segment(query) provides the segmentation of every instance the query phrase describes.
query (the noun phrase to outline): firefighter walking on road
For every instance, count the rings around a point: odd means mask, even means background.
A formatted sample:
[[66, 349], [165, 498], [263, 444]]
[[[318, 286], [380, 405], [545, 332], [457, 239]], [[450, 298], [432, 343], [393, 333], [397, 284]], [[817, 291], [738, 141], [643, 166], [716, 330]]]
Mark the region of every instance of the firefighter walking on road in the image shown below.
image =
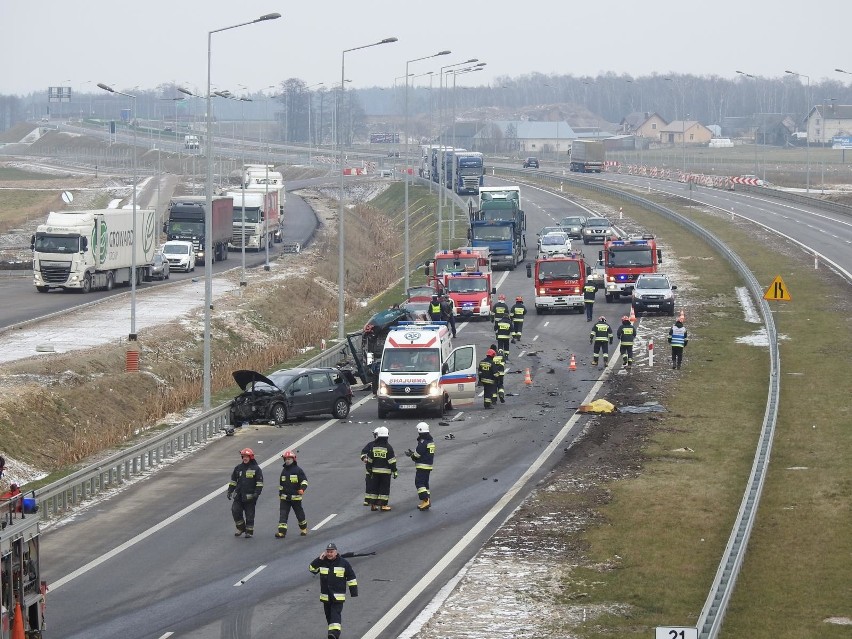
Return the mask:
[[[371, 443], [367, 443], [362, 449], [360, 457], [361, 461], [365, 464], [365, 492], [363, 506], [371, 506], [376, 498], [376, 494], [372, 471], [372, 465], [368, 455], [370, 451]], [[373, 440], [377, 439], [377, 434], [378, 428], [373, 430]]]
[[372, 484], [374, 492], [371, 501], [371, 511], [389, 511], [393, 508], [389, 504], [389, 500], [391, 484], [391, 478], [398, 478], [397, 464], [394, 450], [388, 441], [389, 431], [387, 427], [381, 426], [375, 429], [375, 440], [365, 447], [366, 463], [370, 466], [372, 475]]
[[587, 322], [591, 322], [593, 318], [593, 310], [596, 294], [598, 287], [587, 280], [583, 288], [584, 304]]
[[513, 324], [512, 329], [512, 342], [519, 341], [521, 340], [523, 328], [524, 318], [526, 311], [522, 297], [518, 296], [516, 299], [516, 303], [510, 308], [510, 315]]
[[415, 462], [415, 485], [420, 502], [417, 507], [422, 511], [427, 510], [431, 505], [431, 494], [429, 484], [430, 475], [433, 468], [435, 449], [435, 444], [427, 423], [421, 422], [416, 425], [417, 435], [417, 444], [415, 450], [407, 449], [404, 453]]
[[502, 355], [505, 362], [509, 360], [510, 345], [512, 334], [512, 323], [508, 316], [499, 318], [495, 322], [495, 335], [497, 342], [497, 346], [496, 350]]
[[297, 458], [295, 452], [287, 449], [282, 456], [284, 462], [279, 481], [279, 522], [277, 531], [275, 535], [276, 538], [284, 538], [287, 532], [289, 515], [291, 508], [295, 514], [301, 537], [308, 534], [307, 522], [302, 503], [302, 498], [308, 486], [308, 482], [305, 473], [297, 464]]
[[483, 386], [484, 392], [484, 409], [492, 409], [495, 401], [497, 392], [495, 374], [495, 367], [493, 359], [496, 353], [493, 349], [489, 349], [486, 353], [485, 358], [479, 362], [478, 369], [478, 378], [479, 384]]
[[447, 322], [451, 330], [453, 338], [456, 338], [456, 326], [454, 314], [454, 305], [448, 294], [444, 293], [441, 300], [441, 320]]
[[244, 534], [247, 539], [253, 537], [256, 505], [263, 488], [263, 476], [261, 468], [257, 463], [252, 449], [246, 448], [240, 451], [241, 461], [233, 470], [227, 492], [227, 498], [232, 501], [231, 511], [236, 527], [235, 536], [239, 537]]
[[601, 316], [594, 325], [590, 334], [590, 341], [593, 345], [593, 356], [592, 365], [597, 366], [600, 354], [603, 353], [603, 362], [605, 369], [608, 364], [609, 357], [608, 346], [613, 343], [613, 333], [611, 327], [607, 322], [605, 316]]
[[496, 350], [496, 347], [493, 343], [490, 348], [496, 352], [495, 356], [493, 358], [494, 367], [495, 369], [494, 374], [496, 386], [496, 394], [499, 399], [500, 403], [505, 403], [505, 392], [504, 388], [505, 372], [505, 360], [500, 351]]
[[683, 356], [683, 352], [688, 342], [688, 334], [687, 330], [684, 326], [682, 321], [679, 320], [669, 329], [668, 342], [671, 346], [672, 369], [680, 369]]
[[327, 626], [327, 639], [339, 639], [342, 629], [342, 611], [346, 596], [347, 587], [352, 598], [358, 597], [358, 587], [356, 575], [348, 561], [339, 555], [337, 547], [334, 543], [329, 543], [325, 551], [309, 564], [309, 571], [320, 576], [321, 591], [320, 598], [323, 605]]
[[622, 366], [628, 368], [632, 367], [634, 361], [633, 356], [633, 345], [636, 335], [636, 330], [634, 326], [627, 315], [621, 318], [621, 324], [615, 334], [620, 341], [620, 352], [622, 360]]
[[502, 318], [509, 318], [510, 314], [510, 308], [506, 302], [506, 297], [503, 293], [498, 296], [498, 302], [493, 306], [492, 313], [496, 329], [497, 322]]

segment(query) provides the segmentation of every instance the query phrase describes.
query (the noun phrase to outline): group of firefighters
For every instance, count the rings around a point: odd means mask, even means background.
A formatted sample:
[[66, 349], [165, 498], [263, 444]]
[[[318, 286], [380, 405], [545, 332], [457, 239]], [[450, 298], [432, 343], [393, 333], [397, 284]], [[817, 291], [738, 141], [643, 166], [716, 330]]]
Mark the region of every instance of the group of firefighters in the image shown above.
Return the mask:
[[522, 336], [524, 319], [526, 312], [522, 296], [516, 297], [515, 303], [512, 307], [508, 306], [505, 296], [501, 294], [492, 310], [493, 324], [495, 334], [496, 344], [491, 344], [484, 359], [478, 364], [478, 383], [483, 386], [484, 391], [483, 395], [484, 409], [491, 409], [496, 402], [505, 403], [505, 392], [504, 385], [505, 367], [509, 360], [510, 344], [519, 342]]

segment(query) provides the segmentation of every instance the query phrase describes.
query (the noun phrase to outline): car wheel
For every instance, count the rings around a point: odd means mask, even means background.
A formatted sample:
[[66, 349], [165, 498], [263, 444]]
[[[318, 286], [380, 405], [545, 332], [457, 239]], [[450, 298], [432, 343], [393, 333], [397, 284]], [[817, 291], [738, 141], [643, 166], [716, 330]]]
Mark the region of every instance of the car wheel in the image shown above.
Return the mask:
[[606, 294], [605, 295], [605, 301], [608, 303], [612, 303], [613, 301], [613, 295], [608, 293]]
[[281, 425], [285, 423], [287, 419], [287, 411], [285, 405], [281, 403], [277, 403], [272, 406], [270, 413], [270, 417], [273, 422], [277, 425]]
[[349, 403], [343, 398], [338, 398], [334, 403], [332, 409], [332, 413], [335, 418], [340, 419], [344, 419], [348, 416], [350, 408]]
[[448, 401], [446, 395], [442, 397], [439, 408], [435, 409], [434, 416], [439, 419], [443, 419], [445, 415], [446, 405]]
[[165, 274], [163, 278], [164, 280], [168, 280], [170, 277], [170, 268], [169, 270], [165, 272]]
[[81, 288], [81, 292], [85, 294], [89, 293], [91, 290], [91, 275], [88, 273], [86, 273], [83, 280]]
[[584, 245], [588, 245], [589, 244], [588, 240], [584, 238], [583, 241]]
[[110, 272], [110, 273], [107, 274], [106, 285], [106, 290], [109, 291], [113, 290], [114, 286], [114, 274]]
[[377, 412], [377, 415], [379, 419], [383, 419], [387, 417], [388, 413], [388, 410], [380, 405], [379, 404]]
[[46, 293], [49, 291], [49, 287], [47, 286], [36, 286], [37, 291], [40, 293]]

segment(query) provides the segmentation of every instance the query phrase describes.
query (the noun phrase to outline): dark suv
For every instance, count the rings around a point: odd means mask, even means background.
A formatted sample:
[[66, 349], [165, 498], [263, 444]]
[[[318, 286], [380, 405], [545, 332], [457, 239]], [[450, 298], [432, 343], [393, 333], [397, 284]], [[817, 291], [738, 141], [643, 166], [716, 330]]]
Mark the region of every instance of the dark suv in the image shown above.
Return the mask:
[[523, 168], [539, 168], [539, 162], [538, 158], [532, 157], [527, 157], [523, 164]]
[[289, 419], [310, 415], [329, 414], [338, 419], [347, 418], [351, 406], [353, 394], [344, 372], [334, 368], [297, 368], [279, 370], [267, 377], [255, 371], [239, 370], [232, 373], [233, 378], [243, 392], [233, 399], [230, 411], [230, 423], [237, 426], [253, 422], [271, 422], [279, 426]]

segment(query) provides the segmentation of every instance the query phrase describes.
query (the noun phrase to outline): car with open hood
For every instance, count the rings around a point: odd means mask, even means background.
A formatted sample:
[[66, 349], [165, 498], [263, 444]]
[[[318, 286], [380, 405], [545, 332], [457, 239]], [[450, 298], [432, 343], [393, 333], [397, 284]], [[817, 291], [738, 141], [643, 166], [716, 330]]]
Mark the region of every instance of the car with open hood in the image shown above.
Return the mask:
[[246, 423], [265, 422], [281, 425], [287, 420], [305, 416], [329, 414], [334, 418], [343, 419], [348, 416], [354, 395], [344, 372], [336, 368], [296, 368], [278, 370], [268, 376], [249, 370], [237, 370], [231, 374], [242, 392], [232, 401], [230, 412], [230, 424], [239, 426]]

